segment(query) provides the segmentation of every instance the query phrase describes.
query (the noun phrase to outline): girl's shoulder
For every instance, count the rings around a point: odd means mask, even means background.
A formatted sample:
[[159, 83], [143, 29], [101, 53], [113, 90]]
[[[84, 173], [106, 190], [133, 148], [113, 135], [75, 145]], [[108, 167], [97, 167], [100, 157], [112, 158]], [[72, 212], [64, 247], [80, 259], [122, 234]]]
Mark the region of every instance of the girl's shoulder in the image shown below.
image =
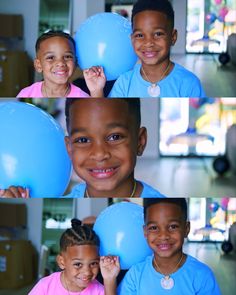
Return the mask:
[[73, 98], [80, 97], [89, 97], [89, 95], [80, 88], [71, 83], [70, 86], [71, 86], [71, 90], [68, 96], [66, 97], [75, 97]]

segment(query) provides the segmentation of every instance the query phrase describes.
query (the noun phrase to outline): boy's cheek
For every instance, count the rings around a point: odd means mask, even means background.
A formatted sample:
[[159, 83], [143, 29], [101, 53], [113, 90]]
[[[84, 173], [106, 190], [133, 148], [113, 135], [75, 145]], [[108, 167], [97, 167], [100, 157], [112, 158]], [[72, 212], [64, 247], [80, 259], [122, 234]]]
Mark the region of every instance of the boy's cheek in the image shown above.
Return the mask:
[[70, 141], [70, 139], [67, 135], [65, 138], [66, 139], [64, 139], [67, 151], [70, 158], [71, 160], [72, 156], [72, 149]]

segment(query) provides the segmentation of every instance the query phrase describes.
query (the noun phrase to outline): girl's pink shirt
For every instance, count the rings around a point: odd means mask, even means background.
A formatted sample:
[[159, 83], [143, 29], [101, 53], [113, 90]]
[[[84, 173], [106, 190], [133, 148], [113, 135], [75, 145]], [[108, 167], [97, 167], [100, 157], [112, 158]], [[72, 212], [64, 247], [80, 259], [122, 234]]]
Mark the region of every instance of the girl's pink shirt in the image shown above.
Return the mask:
[[[27, 87], [22, 89], [17, 96], [17, 97], [22, 98], [42, 98], [44, 97], [42, 93], [42, 83], [44, 82], [40, 81], [42, 82], [37, 82]], [[89, 97], [89, 95], [78, 87], [70, 83], [71, 88], [70, 93], [66, 96], [69, 97]]]
[[[60, 279], [61, 273], [62, 272], [55, 272], [48, 276], [41, 279], [34, 287], [29, 293], [28, 295], [53, 295], [57, 294], [64, 295], [68, 295], [68, 290], [65, 289], [62, 284]], [[91, 282], [87, 288], [80, 292], [73, 292], [69, 291], [70, 295], [104, 295], [104, 289], [103, 285], [96, 280], [95, 280]]]

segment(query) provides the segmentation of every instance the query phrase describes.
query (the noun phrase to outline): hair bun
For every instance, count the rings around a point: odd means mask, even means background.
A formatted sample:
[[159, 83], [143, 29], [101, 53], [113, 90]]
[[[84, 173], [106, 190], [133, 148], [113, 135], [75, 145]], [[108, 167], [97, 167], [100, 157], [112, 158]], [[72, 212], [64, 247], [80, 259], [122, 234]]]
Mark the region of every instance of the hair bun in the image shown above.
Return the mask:
[[82, 224], [82, 223], [79, 219], [73, 218], [71, 221], [71, 225], [73, 229], [75, 229], [81, 226]]

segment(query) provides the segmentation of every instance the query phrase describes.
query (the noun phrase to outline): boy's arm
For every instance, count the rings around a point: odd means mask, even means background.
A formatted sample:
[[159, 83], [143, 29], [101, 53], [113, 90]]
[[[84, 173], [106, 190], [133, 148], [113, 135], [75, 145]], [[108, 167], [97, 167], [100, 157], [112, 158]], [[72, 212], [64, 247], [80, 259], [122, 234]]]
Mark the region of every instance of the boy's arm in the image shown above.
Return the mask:
[[120, 271], [120, 267], [119, 260], [118, 256], [102, 256], [100, 259], [100, 267], [103, 278], [104, 285], [105, 295], [116, 295], [116, 289], [117, 285], [116, 283], [116, 279]]
[[30, 198], [29, 191], [29, 189], [27, 188], [23, 188], [19, 186], [11, 186], [7, 189], [0, 189], [0, 197], [5, 198]]
[[90, 96], [93, 97], [104, 97], [104, 93], [103, 90], [105, 86], [106, 80], [106, 78], [102, 67], [98, 66], [94, 66], [90, 68], [83, 71], [83, 73], [85, 80], [87, 86], [90, 92]]

